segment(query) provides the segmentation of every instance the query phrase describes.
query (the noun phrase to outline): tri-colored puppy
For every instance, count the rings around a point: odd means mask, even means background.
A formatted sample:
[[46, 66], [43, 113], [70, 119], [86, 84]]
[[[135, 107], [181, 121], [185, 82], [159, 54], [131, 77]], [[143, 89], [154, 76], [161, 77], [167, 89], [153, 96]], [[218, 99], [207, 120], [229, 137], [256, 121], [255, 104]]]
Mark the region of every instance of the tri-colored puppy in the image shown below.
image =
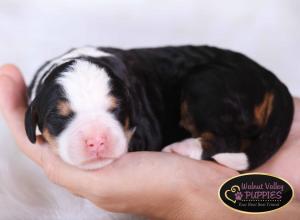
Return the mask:
[[29, 105], [25, 122], [27, 134], [32, 143], [36, 142], [37, 128], [63, 160], [73, 165], [87, 169], [100, 168], [129, 151], [162, 151], [178, 153], [196, 159], [214, 160], [219, 163], [239, 171], [255, 168], [270, 158], [284, 142], [289, 132], [293, 117], [293, 100], [288, 90], [276, 76], [247, 57], [239, 53], [207, 46], [183, 46], [179, 47], [168, 47], [124, 50], [113, 48], [85, 47], [71, 50], [63, 55], [47, 62], [39, 69], [29, 88]]

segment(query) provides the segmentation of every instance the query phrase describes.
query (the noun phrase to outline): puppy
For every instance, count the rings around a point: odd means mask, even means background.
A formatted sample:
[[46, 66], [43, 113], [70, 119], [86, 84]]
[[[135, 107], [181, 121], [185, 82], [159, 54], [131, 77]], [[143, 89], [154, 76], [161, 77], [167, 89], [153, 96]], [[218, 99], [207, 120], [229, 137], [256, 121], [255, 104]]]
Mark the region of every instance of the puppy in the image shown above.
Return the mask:
[[64, 54], [45, 63], [37, 72], [28, 90], [29, 106], [25, 119], [26, 132], [30, 141], [34, 143], [39, 132], [61, 158], [68, 163], [84, 169], [95, 169], [104, 166], [129, 151], [161, 151], [177, 153], [196, 159], [212, 160], [236, 170], [241, 171], [252, 169], [262, 164], [274, 154], [286, 139], [292, 123], [294, 107], [292, 98], [286, 86], [272, 73], [240, 53], [208, 46], [182, 46], [178, 47], [168, 47], [124, 50], [115, 48], [95, 47], [85, 47], [71, 50]]

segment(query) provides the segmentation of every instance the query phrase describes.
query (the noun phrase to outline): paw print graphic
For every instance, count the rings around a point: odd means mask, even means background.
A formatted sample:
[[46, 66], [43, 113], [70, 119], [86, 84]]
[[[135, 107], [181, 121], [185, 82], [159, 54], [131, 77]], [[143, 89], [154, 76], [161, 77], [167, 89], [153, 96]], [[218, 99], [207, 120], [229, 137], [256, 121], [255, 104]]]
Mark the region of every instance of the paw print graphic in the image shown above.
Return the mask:
[[243, 196], [242, 192], [238, 192], [236, 193], [235, 194], [235, 198], [237, 201], [241, 200]]

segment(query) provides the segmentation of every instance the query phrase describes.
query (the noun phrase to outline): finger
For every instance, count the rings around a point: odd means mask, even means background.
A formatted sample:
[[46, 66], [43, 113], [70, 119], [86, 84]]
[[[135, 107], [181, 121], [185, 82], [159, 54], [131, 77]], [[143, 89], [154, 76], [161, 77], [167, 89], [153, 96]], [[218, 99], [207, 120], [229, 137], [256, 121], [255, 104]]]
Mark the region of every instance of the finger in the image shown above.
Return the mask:
[[[8, 65], [3, 65], [0, 69], [1, 87], [0, 85], [1, 94], [0, 92], [1, 100], [2, 102], [6, 103], [6, 108], [3, 110], [12, 110], [16, 107], [19, 106], [20, 103], [25, 104], [26, 102], [26, 85], [25, 85], [23, 77], [21, 73], [17, 67], [11, 64], [6, 64]], [[10, 93], [15, 93], [13, 94], [17, 97], [11, 101], [10, 96], [9, 96], [5, 93], [1, 92], [4, 90], [10, 90]], [[11, 87], [11, 82], [13, 82], [16, 87]]]
[[5, 65], [0, 68], [0, 108], [5, 120], [7, 123], [18, 145], [24, 153], [37, 163], [41, 164], [41, 149], [36, 145], [31, 144], [28, 139], [25, 130], [24, 124], [24, 120], [25, 112], [27, 108], [26, 99], [26, 87], [22, 76], [19, 70], [15, 66], [11, 65]]
[[[90, 192], [93, 192], [91, 185], [96, 183], [91, 183], [93, 174], [93, 171], [89, 171], [80, 169], [76, 167], [65, 163], [47, 147], [42, 147], [41, 160], [41, 165], [45, 173], [51, 182], [66, 188], [73, 193], [80, 196], [85, 197], [90, 197]], [[99, 187], [98, 183], [96, 187]]]

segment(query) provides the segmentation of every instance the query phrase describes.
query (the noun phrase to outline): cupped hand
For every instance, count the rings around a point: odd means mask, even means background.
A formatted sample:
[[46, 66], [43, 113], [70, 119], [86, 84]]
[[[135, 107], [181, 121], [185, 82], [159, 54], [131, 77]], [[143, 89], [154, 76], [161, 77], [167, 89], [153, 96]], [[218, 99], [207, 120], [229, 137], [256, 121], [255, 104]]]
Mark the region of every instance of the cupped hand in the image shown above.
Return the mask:
[[[112, 211], [133, 213], [155, 218], [174, 219], [179, 219], [197, 212], [194, 216], [208, 217], [218, 209], [222, 210], [216, 214], [222, 217], [233, 214], [221, 204], [217, 197], [217, 192], [220, 185], [230, 177], [235, 176], [237, 172], [208, 161], [197, 161], [187, 158], [171, 154], [156, 152], [141, 152], [129, 153], [104, 168], [94, 171], [82, 170], [67, 164], [51, 152], [42, 138], [38, 138], [37, 144], [31, 144], [27, 138], [24, 127], [24, 117], [27, 106], [26, 87], [20, 71], [14, 65], [6, 65], [0, 68], [0, 109], [20, 149], [43, 169], [51, 181], [66, 188], [77, 195], [87, 198], [99, 207]], [[298, 111], [290, 138], [280, 152], [266, 164], [258, 169], [259, 171], [283, 173], [287, 179], [298, 187], [293, 166], [300, 165], [300, 161], [294, 154], [299, 153], [299, 139], [296, 134], [300, 127], [300, 100], [295, 100]], [[197, 197], [195, 202], [195, 195], [202, 195]]]
[[[198, 163], [198, 162], [184, 157], [157, 152], [139, 152], [127, 154], [109, 165], [96, 171], [85, 171], [69, 165], [65, 163], [49, 150], [46, 143], [39, 137], [37, 144], [30, 143], [26, 135], [24, 127], [24, 117], [27, 106], [26, 95], [26, 87], [20, 71], [14, 65], [5, 65], [0, 70], [0, 107], [6, 121], [18, 145], [23, 152], [43, 169], [50, 180], [66, 188], [70, 191], [79, 196], [85, 197], [100, 207], [110, 211], [123, 212], [127, 212], [155, 217], [170, 215], [178, 215], [179, 210], [182, 210], [182, 201], [186, 200], [180, 196], [192, 193], [193, 189], [197, 190], [199, 186], [203, 186], [203, 196], [209, 192], [216, 194], [219, 185], [228, 178], [236, 174], [236, 172], [209, 162]], [[198, 183], [189, 180], [196, 179]]]

